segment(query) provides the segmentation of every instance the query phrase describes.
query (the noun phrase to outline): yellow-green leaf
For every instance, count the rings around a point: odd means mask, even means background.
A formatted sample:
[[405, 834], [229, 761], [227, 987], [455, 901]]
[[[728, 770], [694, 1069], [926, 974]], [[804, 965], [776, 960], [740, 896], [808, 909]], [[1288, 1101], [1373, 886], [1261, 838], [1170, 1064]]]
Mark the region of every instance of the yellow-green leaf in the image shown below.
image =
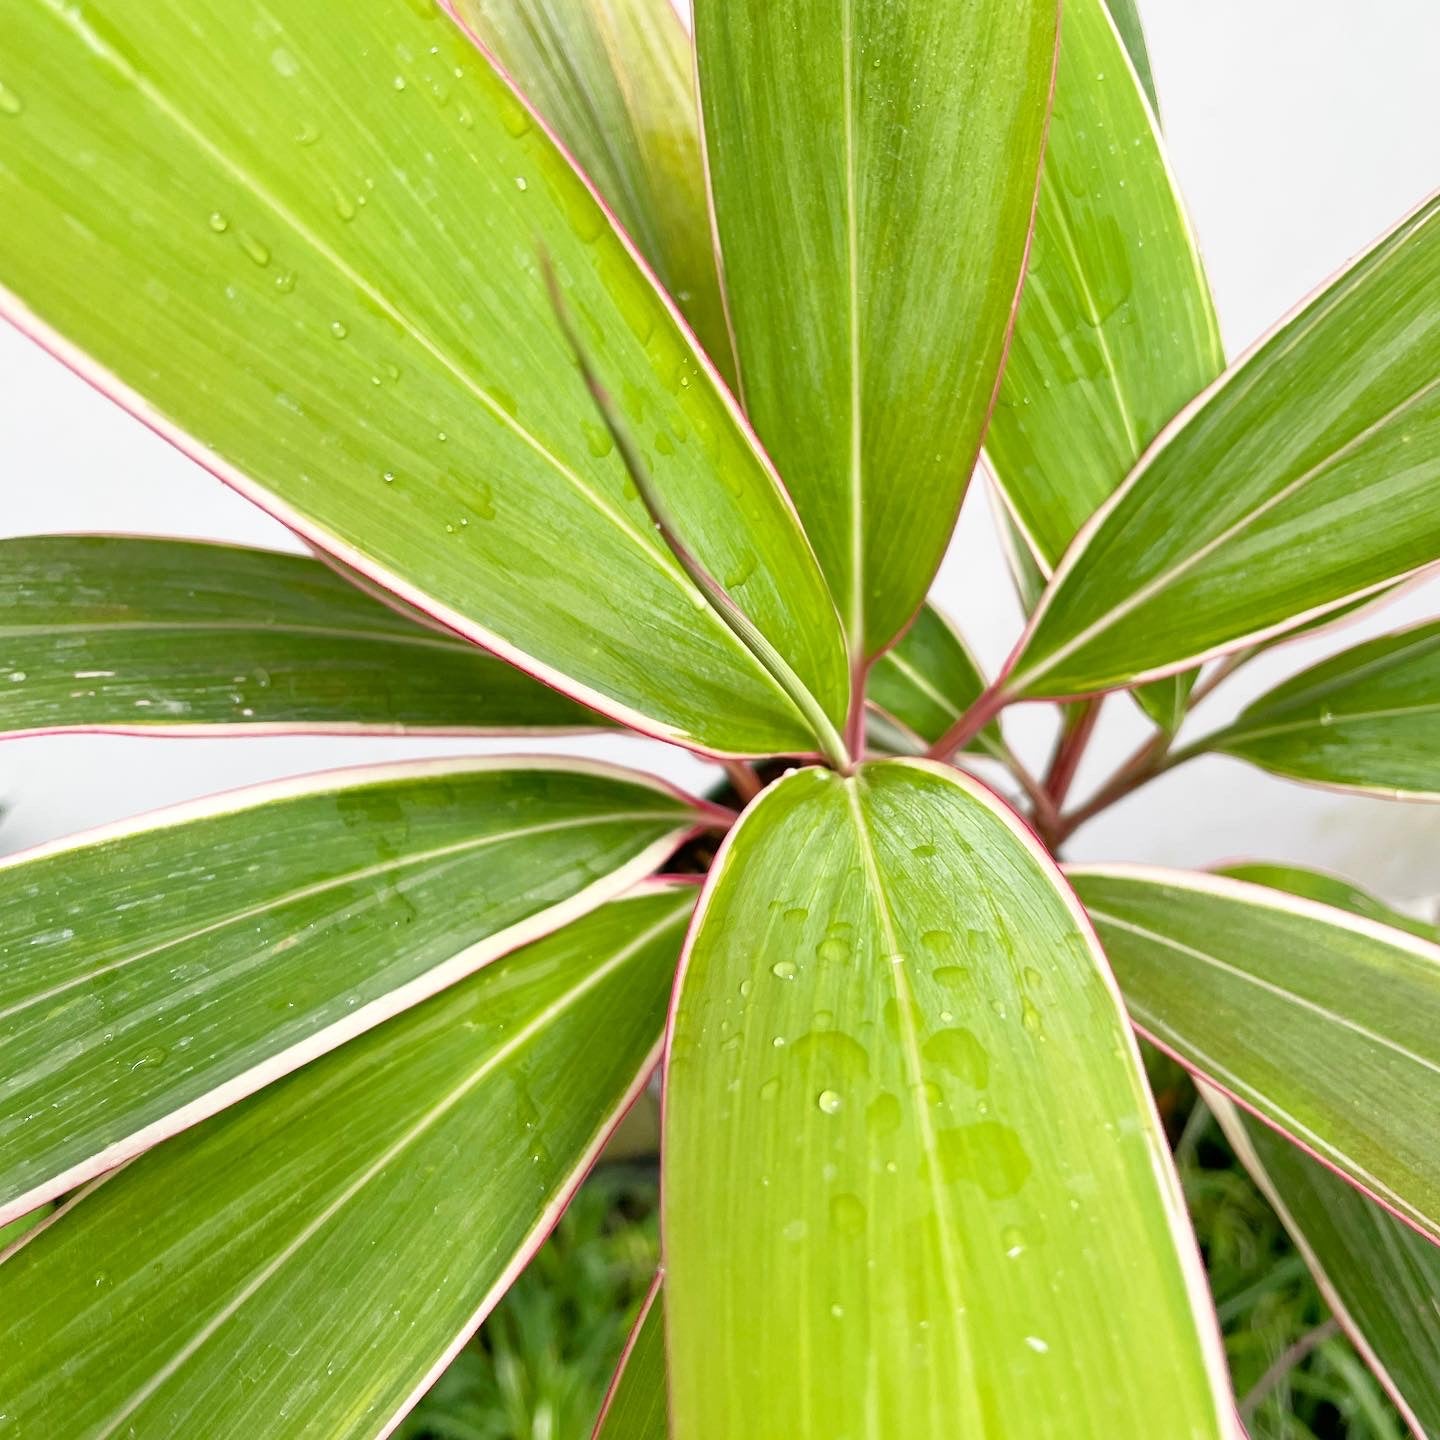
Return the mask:
[[764, 1416], [765, 1433], [800, 1440], [859, 1434], [953, 1440], [1229, 1435], [1228, 1394], [1212, 1312], [1161, 1131], [1105, 960], [1066, 885], [1021, 823], [983, 788], [938, 765], [898, 759], [864, 765], [851, 777], [807, 768], [767, 789], [731, 833], [711, 872], [686, 949], [667, 1062], [662, 1215], [672, 1426], [689, 1440], [734, 1440]]

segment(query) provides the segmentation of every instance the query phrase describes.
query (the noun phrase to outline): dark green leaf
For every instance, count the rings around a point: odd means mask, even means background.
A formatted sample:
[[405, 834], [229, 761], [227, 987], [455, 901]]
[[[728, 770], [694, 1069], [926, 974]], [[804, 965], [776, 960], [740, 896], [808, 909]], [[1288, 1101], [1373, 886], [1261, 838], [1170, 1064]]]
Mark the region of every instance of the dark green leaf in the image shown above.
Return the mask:
[[6, 1074], [0, 1108], [0, 1222], [105, 1170], [626, 889], [657, 866], [698, 820], [682, 798], [646, 777], [591, 762], [497, 758], [418, 761], [280, 782], [174, 808], [0, 861], [0, 1042]]
[[1370, 640], [1304, 671], [1253, 702], [1234, 723], [1205, 743], [1210, 748], [1231, 754], [1289, 778], [1404, 798], [1440, 799], [1440, 620]]
[[1047, 590], [1005, 683], [1007, 693], [1034, 698], [1070, 696], [1159, 677], [1290, 629], [1392, 583], [1440, 558], [1440, 379], [1436, 373], [1440, 308], [1430, 302], [1440, 282], [1440, 196], [1416, 210], [1230, 370], [1171, 424], [1067, 553]]
[[657, 890], [608, 905], [150, 1152], [115, 1175], [0, 1265], [0, 1312], [7, 1316], [6, 1345], [0, 1349], [0, 1394], [15, 1433], [58, 1436], [204, 1436], [206, 1440], [279, 1436], [380, 1437], [415, 1402], [497, 1300], [548, 1231], [657, 1058], [671, 976], [693, 888]]
[[1056, 47], [1055, 0], [1012, 0], [1000, 9], [984, 0], [898, 5], [889, 0], [698, 0], [694, 7], [701, 101], [718, 238], [746, 408], [780, 468], [828, 577], [855, 659], [876, 654], [907, 624], [925, 597], [953, 526], [992, 403], [1029, 233]]
[[295, 555], [179, 540], [107, 536], [40, 536], [0, 541], [0, 567], [7, 579], [0, 597], [0, 683], [0, 732], [103, 730], [138, 734], [216, 732], [556, 733], [603, 726], [604, 719], [460, 638], [422, 625], [361, 592], [318, 561]]

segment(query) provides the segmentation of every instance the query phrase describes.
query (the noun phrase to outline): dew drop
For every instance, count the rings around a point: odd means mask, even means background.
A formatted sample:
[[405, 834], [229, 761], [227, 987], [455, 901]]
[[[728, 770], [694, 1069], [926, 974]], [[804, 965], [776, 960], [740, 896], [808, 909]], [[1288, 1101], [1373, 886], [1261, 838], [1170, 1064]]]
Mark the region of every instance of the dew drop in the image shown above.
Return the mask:
[[519, 101], [506, 97], [501, 101], [501, 119], [508, 133], [513, 137], [518, 138], [530, 130], [532, 123], [529, 113]]
[[924, 1057], [974, 1089], [984, 1089], [989, 1083], [989, 1055], [973, 1032], [963, 1027], [938, 1031], [927, 1039], [922, 1048]]
[[528, 182], [524, 176], [516, 176], [514, 182], [517, 190], [523, 193], [528, 190]]
[[727, 587], [732, 588], [742, 585], [753, 575], [756, 567], [756, 558], [753, 553], [745, 552], [737, 560], [724, 576], [724, 582]]
[[854, 1194], [840, 1193], [832, 1196], [829, 1207], [829, 1213], [831, 1224], [840, 1234], [855, 1235], [864, 1231], [866, 1220], [866, 1208], [862, 1201]]
[[943, 987], [952, 991], [957, 991], [965, 987], [968, 980], [968, 972], [965, 967], [952, 965], [937, 967], [933, 972], [933, 979]]
[[867, 1106], [865, 1114], [866, 1123], [873, 1135], [880, 1136], [892, 1134], [900, 1128], [904, 1116], [899, 1099], [893, 1094], [887, 1092], [879, 1095]]
[[130, 1066], [132, 1072], [139, 1069], [148, 1067], [152, 1068], [161, 1064], [166, 1057], [167, 1052], [163, 1047], [155, 1046], [144, 1050]]
[[401, 92], [407, 88], [405, 78], [398, 74], [393, 77], [392, 84], [394, 91]]
[[13, 117], [19, 115], [24, 110], [24, 103], [17, 93], [4, 84], [0, 82], [0, 114]]
[[1026, 1245], [1024, 1232], [1017, 1226], [1007, 1226], [1002, 1233], [1002, 1242], [1007, 1258], [1016, 1259], [1024, 1252]]
[[1027, 1032], [1037, 1036], [1043, 1036], [1041, 1016], [1039, 1011], [1029, 998], [1022, 998], [1021, 1017], [1022, 1025]]
[[753, 982], [749, 979], [745, 979], [740, 984], [739, 989], [739, 993], [742, 998], [748, 998], [752, 991], [753, 987]]
[[608, 428], [585, 419], [581, 424], [589, 452], [595, 459], [602, 459], [609, 455], [613, 448], [613, 439]]
[[295, 287], [295, 277], [293, 272], [284, 271], [277, 274], [274, 281], [276, 289], [283, 294], [292, 293]]
[[384, 471], [382, 478], [385, 484], [392, 484], [396, 478], [392, 471]]
[[822, 1090], [817, 1098], [818, 1108], [825, 1114], [834, 1115], [842, 1108], [843, 1102], [841, 1095], [832, 1089]]
[[778, 1093], [781, 1084], [777, 1078], [771, 1078], [762, 1084], [759, 1091], [759, 1098], [763, 1101], [771, 1101]]
[[923, 933], [921, 937], [921, 943], [924, 948], [932, 953], [945, 953], [953, 947], [953, 935], [947, 930], [932, 929]]
[[772, 974], [781, 979], [786, 980], [794, 979], [799, 971], [794, 962], [787, 960], [781, 960], [774, 963], [771, 967]]
[[785, 909], [784, 914], [784, 919], [793, 923], [803, 922], [808, 917], [809, 911], [804, 907], [793, 906]]
[[1049, 1347], [1047, 1343], [1039, 1337], [1033, 1336], [1026, 1336], [1025, 1341], [1026, 1345], [1032, 1350], [1039, 1354], [1043, 1354], [1048, 1353]]
[[977, 1183], [990, 1199], [1002, 1199], [1016, 1194], [1031, 1174], [1032, 1164], [1015, 1130], [999, 1122], [984, 1121], [941, 1132], [937, 1140], [943, 1170], [948, 1180]]
[[330, 323], [329, 329], [332, 336], [338, 340], [342, 340], [346, 338], [348, 334], [348, 329], [343, 322], [336, 320]]
[[246, 254], [257, 266], [264, 267], [269, 264], [271, 257], [271, 252], [265, 245], [253, 236], [246, 235], [241, 238], [241, 246]]
[[832, 935], [828, 937], [817, 946], [816, 952], [817, 956], [821, 961], [829, 963], [841, 963], [848, 960], [851, 955], [851, 947], [849, 941], [841, 937]]
[[208, 221], [210, 229], [217, 234], [226, 232], [229, 227], [229, 222], [226, 216], [218, 210], [210, 213]]

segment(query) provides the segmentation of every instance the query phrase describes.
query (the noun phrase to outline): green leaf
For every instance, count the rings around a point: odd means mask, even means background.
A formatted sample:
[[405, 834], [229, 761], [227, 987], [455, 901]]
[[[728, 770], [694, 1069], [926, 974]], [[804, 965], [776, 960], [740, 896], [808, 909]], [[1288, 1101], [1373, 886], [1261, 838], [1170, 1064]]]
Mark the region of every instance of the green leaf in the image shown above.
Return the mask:
[[[1142, 25], [1135, 0], [1106, 0], [1108, 10], [1121, 37], [1132, 65], [1142, 85], [1152, 109], [1158, 113], [1159, 106]], [[1067, 22], [1071, 12], [1067, 11]]]
[[592, 1440], [667, 1440], [667, 1422], [664, 1311], [660, 1275], [656, 1280], [645, 1300], [598, 1419]]
[[733, 402], [581, 177], [469, 38], [429, 0], [304, 0], [278, 13], [254, 0], [171, 0], [99, 14], [44, 0], [22, 0], [7, 14], [5, 164], [0, 174], [0, 310], [213, 471], [324, 550], [483, 646], [633, 727], [712, 752], [762, 754], [814, 748], [794, 706], [712, 611], [652, 529], [587, 395], [545, 289], [538, 256], [547, 254], [604, 374], [701, 560], [725, 583], [839, 726], [848, 708], [848, 668], [835, 612], [796, 516]]
[[1275, 773], [1298, 780], [1404, 798], [1440, 799], [1440, 621], [1433, 621], [1368, 641], [1304, 671], [1251, 703], [1234, 723], [1204, 742], [1206, 748], [1237, 756]]
[[1372, 592], [1440, 558], [1440, 508], [1433, 503], [1440, 472], [1440, 381], [1435, 374], [1440, 308], [1428, 303], [1440, 281], [1440, 196], [1415, 211], [1230, 370], [1173, 422], [1087, 527], [1058, 568], [1004, 684], [1007, 694], [1032, 698], [1069, 696], [1160, 677], [1291, 628]]
[[1295, 866], [1256, 862], [1248, 862], [1218, 868], [1216, 873], [1235, 879], [1269, 887], [1351, 912], [1364, 918], [1440, 943], [1440, 926], [1406, 914], [1340, 877], [1328, 873]]
[[1324, 1298], [1417, 1437], [1440, 1433], [1440, 1331], [1435, 1324], [1440, 1308], [1440, 1249], [1286, 1140], [1217, 1095], [1213, 1106], [1229, 1140], [1281, 1219], [1311, 1269]]
[[[1161, 142], [1152, 104], [1136, 71], [1145, 58], [1138, 17], [1099, 0], [1071, 0], [1066, 4], [1055, 98], [1024, 291], [996, 410], [986, 437], [987, 460], [1037, 567], [1047, 579], [1082, 525], [1115, 490], [1165, 423], [1224, 368], [1224, 355], [1214, 308], [1195, 240]], [[1187, 673], [1138, 690], [1135, 697], [1152, 721], [1172, 735], [1180, 726], [1194, 677]]]
[[456, 11], [554, 130], [616, 214], [692, 326], [727, 381], [733, 383], [733, 353], [724, 312], [711, 235], [699, 137], [692, 48], [671, 0], [579, 0], [558, 10], [541, 0], [456, 0]]
[[[1433, 1322], [1440, 1311], [1440, 1249], [1294, 1145], [1248, 1117], [1224, 1097], [1205, 1086], [1205, 1097], [1236, 1151], [1281, 1218], [1331, 1308], [1417, 1437], [1440, 1432], [1440, 1333]], [[1435, 926], [1424, 926], [1334, 876], [1276, 866], [1231, 866], [1225, 874], [1325, 901], [1364, 918], [1394, 924], [1437, 939]]]
[[995, 413], [985, 439], [987, 462], [1035, 559], [1048, 577], [1081, 527], [1118, 486], [1165, 423], [1224, 369], [1224, 357], [1216, 316], [1194, 238], [1155, 126], [1155, 121], [1104, 0], [1066, 0], [1055, 97], [1025, 284]]
[[[962, 636], [949, 619], [927, 601], [901, 639], [874, 663], [869, 673], [867, 692], [869, 701], [888, 720], [906, 729], [921, 749], [937, 741], [973, 704], [986, 687], [985, 676]], [[1008, 754], [997, 723], [989, 725], [968, 746], [1001, 758]]]
[[145, 1155], [114, 1175], [0, 1265], [0, 1308], [7, 1317], [6, 1344], [0, 1352], [0, 1393], [16, 1433], [93, 1436], [146, 1435], [379, 1437], [425, 1390], [537, 1248], [656, 1059], [675, 956], [694, 893], [687, 885], [612, 903]]
[[59, 535], [0, 540], [0, 567], [8, 581], [0, 602], [0, 691], [0, 733], [96, 729], [138, 734], [216, 732], [557, 733], [604, 726], [605, 720], [468, 642], [411, 620], [364, 594], [317, 560], [289, 554], [178, 540], [109, 536]]
[[882, 651], [920, 606], [949, 538], [993, 399], [1029, 231], [1054, 62], [1057, 17], [1055, 0], [1018, 0], [1000, 10], [982, 0], [896, 6], [885, 0], [847, 0], [842, 4], [698, 0], [694, 7], [704, 133], [722, 266], [747, 410], [785, 478], [829, 580], [856, 660]]
[[682, 797], [644, 776], [589, 761], [498, 758], [417, 761], [278, 782], [174, 808], [0, 861], [0, 1047], [6, 1055], [6, 1081], [0, 1103], [0, 1221], [18, 1215], [258, 1088], [620, 892], [655, 868], [701, 819]]
[[807, 768], [767, 789], [731, 833], [710, 875], [686, 951], [667, 1062], [662, 1210], [672, 1425], [686, 1440], [734, 1439], [763, 1414], [767, 1433], [799, 1440], [859, 1433], [925, 1437], [1228, 1436], [1228, 1387], [1193, 1239], [1121, 1005], [1080, 909], [1028, 830], [987, 791], [941, 765], [895, 759], [864, 766], [851, 778]]
[[1440, 1040], [1433, 1020], [1440, 1002], [1440, 946], [1340, 910], [1225, 877], [1117, 866], [1071, 868], [1070, 876], [1096, 925], [1137, 1027], [1163, 1049], [1294, 1140], [1413, 1225], [1440, 1240]]
[[1136, 688], [1133, 693], [1137, 702], [1155, 725], [1169, 735], [1176, 735], [1185, 718], [1190, 695], [1199, 677], [1198, 669], [1172, 675]]

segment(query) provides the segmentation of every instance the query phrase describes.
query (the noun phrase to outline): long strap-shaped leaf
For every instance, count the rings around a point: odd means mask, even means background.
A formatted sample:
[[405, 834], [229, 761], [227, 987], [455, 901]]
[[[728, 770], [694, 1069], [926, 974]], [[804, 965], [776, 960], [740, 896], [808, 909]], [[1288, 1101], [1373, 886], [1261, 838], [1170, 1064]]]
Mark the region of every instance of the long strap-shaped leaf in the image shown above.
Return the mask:
[[60, 535], [0, 540], [0, 720], [0, 734], [90, 729], [139, 734], [350, 732], [417, 734], [556, 733], [604, 725], [602, 718], [468, 642], [408, 619], [345, 581], [316, 559], [268, 551], [156, 538]]
[[694, 7], [701, 101], [715, 217], [747, 411], [785, 476], [829, 580], [856, 659], [882, 651], [918, 609], [948, 541], [994, 395], [1028, 237], [1054, 61], [1057, 15], [1054, 0], [1017, 0], [998, 8], [984, 0], [698, 0]]
[[1285, 631], [1440, 559], [1440, 508], [1433, 503], [1440, 474], [1440, 309], [1429, 302], [1440, 282], [1440, 197], [1433, 196], [1237, 363], [1166, 429], [1064, 557], [1011, 664], [1005, 690], [1024, 697], [1067, 696], [1173, 673], [1212, 655]]
[[595, 1427], [592, 1440], [668, 1440], [663, 1291], [659, 1273], [645, 1299], [619, 1363]]
[[429, 0], [299, 0], [279, 11], [259, 0], [165, 0], [98, 13], [52, 0], [5, 0], [6, 84], [15, 97], [0, 175], [0, 310], [201, 462], [324, 549], [488, 648], [633, 726], [715, 752], [766, 753], [815, 747], [795, 708], [708, 606], [654, 533], [593, 411], [539, 274], [545, 252], [692, 545], [839, 725], [847, 712], [848, 670], [834, 609], [793, 510], [724, 388], [580, 175], [472, 41]]
[[454, 8], [556, 131], [648, 259], [727, 381], [733, 382], [733, 352], [724, 311], [709, 223], [691, 46], [671, 0], [523, 0], [454, 0]]
[[1423, 1440], [1440, 1432], [1440, 1249], [1300, 1150], [1207, 1087], [1207, 1097], [1237, 1153], [1276, 1211], [1307, 1262], [1329, 1306], [1417, 1437]]
[[1216, 873], [1264, 886], [1345, 910], [1364, 918], [1419, 936], [1425, 940], [1440, 942], [1440, 925], [1407, 914], [1339, 876], [1326, 872], [1291, 865], [1268, 862], [1243, 862], [1218, 868]]
[[1253, 702], [1232, 725], [1205, 742], [1207, 747], [1243, 758], [1277, 774], [1330, 786], [1414, 799], [1440, 799], [1440, 622], [1429, 622], [1366, 642], [1304, 671]]
[[[1022, 300], [995, 413], [986, 436], [986, 458], [1040, 571], [1047, 578], [1084, 523], [1115, 490], [1166, 421], [1224, 369], [1224, 354], [1212, 300], [1192, 230], [1163, 148], [1155, 113], [1106, 0], [1067, 0], [1055, 100]], [[1194, 676], [1190, 672], [1140, 689], [1135, 697], [1155, 722], [1171, 732], [1179, 728]], [[1133, 7], [1127, 17], [1142, 59], [1143, 39]]]
[[5, 1058], [0, 1100], [0, 1221], [17, 1215], [243, 1096], [618, 893], [652, 870], [700, 819], [683, 799], [641, 775], [582, 761], [492, 759], [412, 762], [281, 782], [182, 806], [0, 861], [0, 1046]]
[[378, 1437], [388, 1433], [493, 1305], [545, 1235], [656, 1059], [670, 978], [693, 891], [684, 886], [613, 903], [142, 1157], [22, 1244], [0, 1267], [0, 1312], [6, 1316], [6, 1344], [0, 1348], [0, 1393], [16, 1433], [93, 1437], [204, 1435], [209, 1440], [264, 1436]]
[[799, 1440], [979, 1437], [1210, 1436], [1229, 1434], [1227, 1385], [1196, 1252], [1119, 999], [1079, 906], [1025, 827], [984, 788], [927, 762], [894, 760], [865, 765], [849, 779], [809, 768], [766, 790], [727, 839], [709, 878], [688, 943], [672, 1023], [666, 1082], [663, 1231], [672, 1427], [687, 1440], [733, 1440], [763, 1415], [766, 1434]]
[[1023, 294], [997, 405], [984, 445], [989, 467], [1047, 578], [1083, 524], [1118, 486], [1165, 423], [1222, 371], [1224, 358], [1215, 312], [1194, 239], [1150, 107], [1104, 0], [1066, 0], [1056, 91]]
[[1315, 902], [1224, 877], [1111, 865], [1071, 869], [1071, 879], [1095, 922], [1137, 1027], [1184, 1063], [1413, 1226], [1440, 1239], [1440, 946]]
[[[1440, 1433], [1440, 1248], [1269, 1128], [1247, 1116], [1227, 1098], [1202, 1082], [1203, 1095], [1245, 1166], [1271, 1202], [1306, 1261], [1328, 1304], [1418, 1438]], [[1365, 918], [1379, 918], [1423, 933], [1416, 922], [1364, 891], [1333, 876], [1281, 866], [1231, 866], [1225, 873], [1325, 901]]]

